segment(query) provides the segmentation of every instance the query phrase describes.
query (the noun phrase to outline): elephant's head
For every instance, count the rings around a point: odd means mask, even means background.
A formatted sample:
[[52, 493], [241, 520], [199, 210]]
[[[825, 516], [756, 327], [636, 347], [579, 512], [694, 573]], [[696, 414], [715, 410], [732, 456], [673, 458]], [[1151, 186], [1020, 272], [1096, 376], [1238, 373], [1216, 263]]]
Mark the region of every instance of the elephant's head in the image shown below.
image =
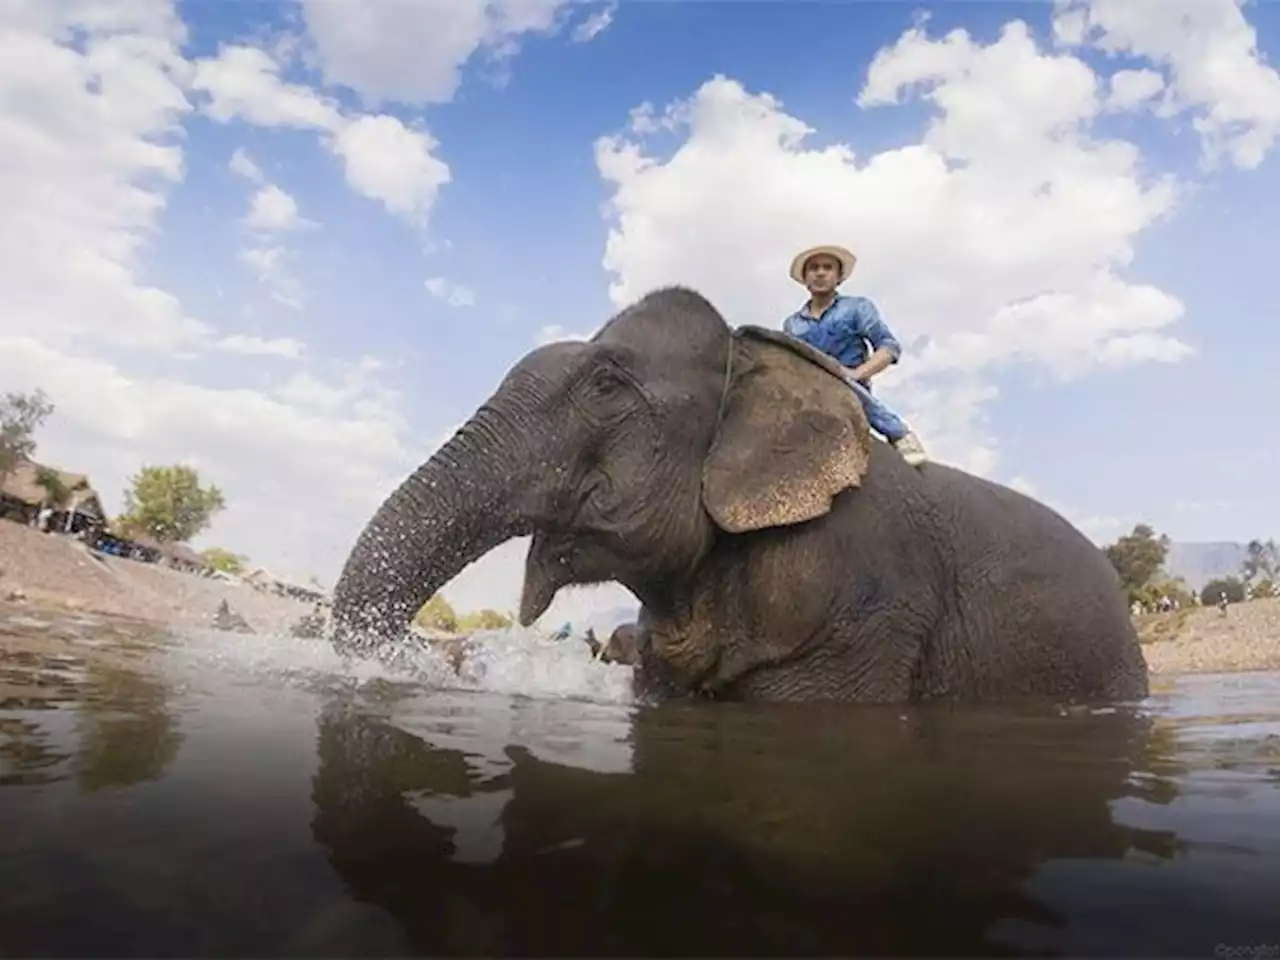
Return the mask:
[[362, 649], [399, 636], [423, 602], [468, 564], [511, 537], [532, 535], [520, 612], [522, 624], [534, 622], [564, 585], [619, 581], [646, 603], [661, 606], [664, 590], [697, 567], [717, 537], [806, 521], [828, 512], [833, 496], [859, 484], [868, 466], [871, 437], [860, 405], [827, 357], [784, 335], [751, 327], [733, 333], [712, 305], [691, 290], [672, 288], [654, 292], [610, 320], [590, 342], [563, 342], [537, 348], [516, 364], [487, 401], [449, 441], [390, 495], [365, 528], [348, 559], [334, 596], [335, 643], [342, 649]]
[[605, 662], [637, 666], [641, 665], [640, 631], [637, 624], [629, 623], [617, 626], [601, 651], [600, 659]]

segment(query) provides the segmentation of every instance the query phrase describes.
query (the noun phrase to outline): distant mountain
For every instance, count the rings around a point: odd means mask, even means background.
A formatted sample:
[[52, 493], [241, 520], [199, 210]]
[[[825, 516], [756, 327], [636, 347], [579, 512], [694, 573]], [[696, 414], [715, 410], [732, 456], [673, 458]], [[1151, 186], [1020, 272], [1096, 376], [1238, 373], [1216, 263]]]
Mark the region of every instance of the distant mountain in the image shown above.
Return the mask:
[[1246, 555], [1246, 544], [1231, 542], [1172, 542], [1169, 547], [1164, 570], [1171, 576], [1183, 578], [1193, 590], [1199, 590], [1210, 581], [1219, 577], [1239, 575], [1241, 564]]

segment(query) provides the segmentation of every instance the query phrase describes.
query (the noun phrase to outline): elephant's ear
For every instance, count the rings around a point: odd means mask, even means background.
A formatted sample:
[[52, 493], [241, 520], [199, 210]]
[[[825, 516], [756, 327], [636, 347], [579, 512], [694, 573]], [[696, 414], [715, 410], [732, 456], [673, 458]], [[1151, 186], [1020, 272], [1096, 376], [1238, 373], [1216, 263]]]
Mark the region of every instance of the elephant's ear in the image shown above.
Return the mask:
[[718, 433], [703, 468], [703, 502], [718, 526], [735, 533], [809, 521], [828, 512], [833, 498], [843, 490], [859, 486], [869, 464], [871, 440], [868, 423], [857, 396], [841, 378], [837, 362], [793, 337], [764, 328], [745, 326], [735, 331], [735, 352]]

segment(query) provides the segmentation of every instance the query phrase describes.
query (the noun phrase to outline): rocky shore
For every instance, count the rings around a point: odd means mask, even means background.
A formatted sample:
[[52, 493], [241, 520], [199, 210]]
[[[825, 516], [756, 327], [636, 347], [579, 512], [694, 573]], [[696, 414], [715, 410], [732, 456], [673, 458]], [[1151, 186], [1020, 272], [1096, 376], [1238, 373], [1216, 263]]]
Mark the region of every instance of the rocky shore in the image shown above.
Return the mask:
[[[65, 537], [43, 534], [16, 524], [0, 521], [0, 600], [11, 598], [36, 604], [113, 615], [168, 626], [212, 627], [220, 605], [224, 603], [257, 633], [284, 633], [314, 609], [310, 603], [257, 591], [245, 585], [203, 578], [136, 561], [96, 555], [78, 542]], [[1231, 605], [1225, 615], [1215, 608], [1200, 608], [1140, 616], [1136, 622], [1151, 673], [1165, 675], [1280, 669], [1280, 598], [1276, 598]]]
[[1197, 608], [1140, 616], [1136, 621], [1149, 669], [1154, 674], [1188, 674], [1280, 669], [1280, 597], [1230, 605], [1224, 614], [1216, 608]]
[[11, 599], [51, 607], [119, 616], [167, 626], [210, 627], [221, 603], [242, 616], [256, 633], [282, 633], [313, 609], [313, 604], [287, 597], [263, 593], [245, 585], [201, 577], [129, 559], [98, 555], [73, 538], [39, 532], [15, 523], [0, 521], [0, 600]]

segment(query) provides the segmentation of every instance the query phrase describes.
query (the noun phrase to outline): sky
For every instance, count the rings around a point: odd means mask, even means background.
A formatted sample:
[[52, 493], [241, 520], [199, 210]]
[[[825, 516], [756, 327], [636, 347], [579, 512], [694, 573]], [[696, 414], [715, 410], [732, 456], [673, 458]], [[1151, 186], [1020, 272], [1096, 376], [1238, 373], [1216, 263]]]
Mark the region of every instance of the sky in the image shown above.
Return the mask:
[[[877, 379], [879, 393], [910, 420], [935, 458], [1032, 493], [1102, 544], [1143, 520], [1181, 541], [1280, 536], [1275, 479], [1280, 462], [1268, 370], [1279, 354], [1279, 249], [1280, 5], [1216, 0], [1062, 0], [1052, 3], [512, 0], [0, 0], [0, 390], [46, 390], [57, 409], [38, 435], [37, 459], [89, 476], [113, 514], [140, 465], [188, 462], [224, 491], [228, 506], [194, 545], [222, 545], [283, 576], [332, 585], [359, 531], [385, 496], [476, 410], [518, 358], [544, 341], [591, 335], [612, 313], [655, 287], [678, 282], [701, 290], [732, 322], [775, 326], [805, 298], [786, 273], [791, 254], [814, 243], [845, 243], [860, 259], [844, 291], [871, 297], [907, 349], [901, 363]], [[516, 606], [527, 540], [514, 540], [471, 566], [443, 590], [461, 608]], [[631, 601], [619, 586], [566, 590], [543, 619], [559, 621]]]

